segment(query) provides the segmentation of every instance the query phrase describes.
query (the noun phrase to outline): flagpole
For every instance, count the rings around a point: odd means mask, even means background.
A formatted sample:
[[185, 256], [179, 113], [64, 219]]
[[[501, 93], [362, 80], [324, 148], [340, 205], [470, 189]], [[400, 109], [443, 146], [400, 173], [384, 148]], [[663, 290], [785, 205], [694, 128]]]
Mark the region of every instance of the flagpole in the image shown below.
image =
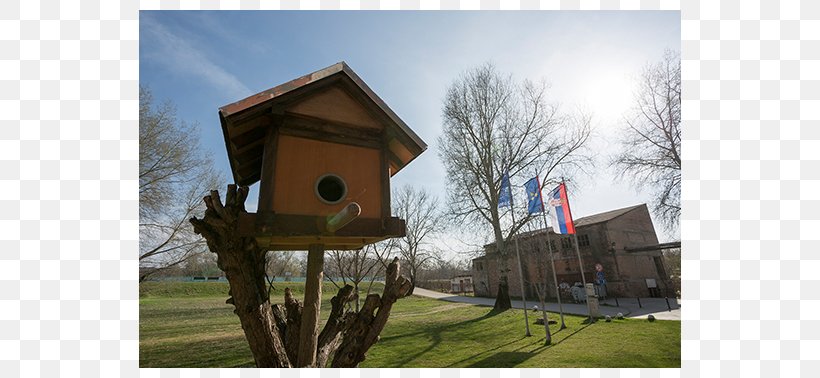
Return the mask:
[[[546, 292], [548, 284], [547, 283], [547, 278], [545, 273], [544, 279], [544, 283], [543, 292], [540, 296], [542, 308], [542, 314], [545, 330], [545, 345], [551, 345], [551, 333], [549, 327], [549, 321], [546, 308]], [[537, 195], [541, 205], [541, 211], [543, 214], [545, 210], [543, 198], [541, 191], [540, 183], [538, 177], [538, 173], [536, 172]], [[527, 187], [528, 196], [529, 198], [529, 187]], [[528, 202], [528, 213], [529, 211], [529, 204]], [[562, 325], [563, 323], [563, 316], [562, 318]], [[553, 268], [554, 270], [554, 263]]]
[[[566, 205], [571, 219], [572, 219], [574, 232], [573, 232], [575, 248], [576, 252], [579, 262], [579, 267], [581, 274], [583, 284], [585, 293], [586, 293], [586, 284], [585, 275], [583, 271], [583, 263], [579, 249], [577, 237], [577, 230], [574, 229], [574, 218], [572, 218], [571, 209], [568, 202]], [[591, 322], [592, 314], [588, 297], [586, 301], [587, 304], [589, 317]], [[564, 190], [566, 190], [565, 182], [562, 176], [562, 185], [564, 186]], [[567, 195], [567, 203], [568, 201], [568, 193]]]
[[550, 242], [549, 231], [547, 225], [546, 219], [546, 215], [543, 213], [543, 218], [547, 241], [548, 248], [550, 256], [550, 261], [551, 263], [554, 282], [554, 285], [556, 289], [556, 293], [559, 306], [559, 311], [561, 322], [561, 329], [567, 328], [564, 321], [564, 316], [561, 296], [560, 289], [558, 285], [557, 276], [554, 261], [554, 257]]
[[[553, 277], [554, 281], [554, 285], [556, 290], [557, 298], [559, 305], [559, 310], [561, 322], [561, 330], [567, 328], [565, 324], [560, 290], [557, 279], [557, 275], [554, 262], [554, 257], [553, 252], [551, 246], [546, 214], [545, 207], [541, 190], [540, 183], [539, 181], [539, 195], [541, 196], [542, 206], [542, 218], [544, 225], [546, 236], [546, 241], [548, 248], [552, 270]], [[535, 176], [538, 177], [538, 174]]]
[[[531, 336], [528, 320], [526, 298], [524, 288], [524, 279], [519, 248], [519, 242], [517, 237], [513, 233], [513, 237], [515, 242], [515, 246], [518, 263], [518, 267], [520, 279], [522, 299], [523, 305], [523, 309], [525, 320], [526, 332], [526, 336]], [[510, 207], [513, 229], [517, 223], [515, 221], [513, 200], [510, 194]]]
[[584, 285], [586, 288], [586, 284], [585, 275], [583, 271], [583, 263], [579, 249], [577, 241], [577, 233], [574, 234], [574, 238], [575, 246], [577, 256], [579, 261], [582, 279], [582, 281]]

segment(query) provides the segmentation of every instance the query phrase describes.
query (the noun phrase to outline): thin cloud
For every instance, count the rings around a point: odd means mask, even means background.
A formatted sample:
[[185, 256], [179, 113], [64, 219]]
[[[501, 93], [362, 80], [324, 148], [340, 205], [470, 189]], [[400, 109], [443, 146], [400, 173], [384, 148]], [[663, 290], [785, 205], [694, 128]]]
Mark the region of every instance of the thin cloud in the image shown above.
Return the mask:
[[192, 17], [208, 34], [221, 39], [226, 45], [237, 46], [250, 53], [255, 54], [268, 54], [272, 52], [273, 46], [262, 39], [247, 38], [249, 36], [238, 33], [236, 28], [227, 26], [224, 18], [219, 16], [219, 11], [206, 11], [202, 12], [197, 12], [193, 13]]
[[143, 37], [152, 40], [156, 43], [149, 44], [155, 48], [144, 52], [142, 58], [163, 65], [171, 71], [183, 75], [191, 75], [213, 86], [220, 91], [227, 94], [232, 98], [239, 98], [244, 97], [252, 93], [250, 89], [242, 83], [239, 79], [208, 59], [206, 55], [184, 39], [176, 35], [161, 24], [149, 17], [142, 16], [141, 21], [141, 27], [144, 33]]

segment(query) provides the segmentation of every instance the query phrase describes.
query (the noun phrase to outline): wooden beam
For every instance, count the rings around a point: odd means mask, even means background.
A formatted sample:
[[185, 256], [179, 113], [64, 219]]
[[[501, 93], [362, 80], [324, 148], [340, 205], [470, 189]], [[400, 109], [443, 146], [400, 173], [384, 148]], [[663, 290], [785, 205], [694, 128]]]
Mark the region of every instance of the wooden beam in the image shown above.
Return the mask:
[[251, 161], [244, 162], [240, 165], [237, 164], [234, 171], [235, 179], [237, 180], [236, 184], [243, 186], [249, 186], [257, 180], [259, 180], [260, 169], [261, 165], [262, 157], [261, 155]]
[[391, 215], [391, 201], [390, 178], [390, 172], [388, 160], [388, 155], [393, 155], [385, 148], [383, 148], [380, 154], [380, 173], [379, 171], [381, 190], [381, 215], [382, 219], [388, 219]]
[[377, 149], [383, 148], [381, 141], [382, 131], [373, 129], [358, 127], [307, 116], [296, 115], [288, 113], [279, 129], [282, 134], [317, 140]]
[[397, 157], [393, 152], [388, 149], [388, 151], [387, 149], [389, 161], [395, 165], [400, 169], [400, 168], [404, 167], [405, 164], [401, 161], [401, 159]]
[[273, 196], [275, 184], [275, 169], [277, 156], [276, 151], [278, 144], [278, 140], [279, 132], [278, 128], [271, 128], [268, 133], [265, 139], [261, 167], [259, 170], [260, 184], [258, 202], [258, 210], [263, 211], [273, 211]]
[[288, 214], [278, 214], [260, 211], [259, 213], [248, 213], [240, 215], [238, 230], [241, 236], [251, 237], [268, 236], [306, 236], [349, 237], [360, 238], [386, 236], [399, 237], [405, 235], [406, 225], [404, 220], [393, 217], [385, 219], [375, 218], [356, 218], [343, 228], [333, 233], [326, 231], [326, 217]]
[[306, 250], [310, 244], [324, 244], [326, 249], [336, 249], [343, 250], [358, 249], [366, 245], [390, 238], [404, 236], [406, 231], [406, 225], [404, 220], [392, 217], [385, 220], [374, 218], [357, 218], [343, 228], [333, 233], [326, 232], [326, 221], [324, 217], [281, 214], [274, 214], [270, 211], [258, 214], [246, 213], [239, 216], [237, 231], [241, 236], [256, 238], [260, 246], [273, 250]]
[[231, 140], [233, 147], [232, 155], [236, 158], [235, 154], [239, 150], [244, 149], [247, 145], [252, 144], [264, 139], [268, 132], [269, 126], [265, 126], [263, 127], [258, 127], [251, 130], [242, 134], [232, 137]]
[[271, 122], [271, 118], [268, 111], [266, 110], [262, 112], [255, 110], [253, 118], [246, 118], [242, 120], [231, 119], [227, 129], [232, 139], [259, 128], [267, 128]]
[[320, 311], [322, 289], [323, 271], [324, 246], [320, 244], [313, 244], [309, 246], [307, 262], [307, 268], [305, 286], [304, 305], [301, 319], [300, 336], [297, 367], [315, 367], [317, 346], [318, 342], [318, 326]]
[[235, 159], [239, 162], [253, 161], [263, 154], [265, 138], [261, 138], [256, 141], [252, 142], [237, 150], [234, 154]]

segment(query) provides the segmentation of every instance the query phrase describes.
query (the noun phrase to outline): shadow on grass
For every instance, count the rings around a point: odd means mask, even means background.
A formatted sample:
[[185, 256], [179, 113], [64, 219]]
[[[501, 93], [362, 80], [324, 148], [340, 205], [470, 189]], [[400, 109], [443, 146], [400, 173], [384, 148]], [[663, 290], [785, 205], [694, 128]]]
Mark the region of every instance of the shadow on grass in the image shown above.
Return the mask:
[[[541, 337], [530, 343], [521, 346], [510, 352], [499, 352], [487, 357], [468, 366], [468, 367], [513, 367], [518, 364], [542, 352], [558, 345], [582, 331], [592, 324], [587, 324], [579, 328], [560, 340], [556, 341], [556, 334], [563, 330], [558, 330], [552, 333], [552, 342], [548, 345], [544, 344], [545, 337]], [[482, 354], [519, 341], [523, 338], [519, 339], [486, 351], [479, 353], [450, 365], [447, 367], [452, 367], [456, 364], [476, 357]], [[534, 347], [535, 348], [525, 351], [522, 350]], [[489, 362], [496, 362], [495, 366]], [[499, 366], [498, 363], [503, 364]]]
[[497, 352], [467, 366], [470, 368], [482, 368], [505, 367], [512, 367], [524, 362], [535, 355], [537, 353], [529, 352]]
[[560, 340], [556, 342], [554, 342], [550, 345], [549, 346], [545, 345], [544, 347], [549, 347], [558, 345], [577, 334], [584, 330], [588, 327], [594, 323], [590, 324], [586, 324], [584, 325], [580, 328], [574, 331], [570, 334]]
[[575, 330], [571, 333], [557, 341], [555, 341], [557, 336], [562, 330], [560, 329], [551, 333], [552, 339], [551, 344], [547, 345], [544, 344], [545, 337], [540, 337], [537, 341], [524, 346], [522, 346], [514, 350], [517, 351], [537, 344], [541, 345], [529, 352], [531, 353], [538, 353], [549, 348], [556, 346], [568, 339], [579, 333], [591, 325], [592, 324], [584, 324], [582, 327]]
[[[426, 348], [415, 353], [407, 354], [401, 359], [396, 361], [396, 367], [402, 367], [406, 364], [424, 354], [432, 350], [441, 343], [442, 339], [441, 333], [448, 331], [461, 326], [464, 326], [491, 318], [502, 313], [507, 310], [500, 310], [493, 309], [481, 317], [475, 318], [452, 324], [444, 324], [430, 328], [421, 331], [386, 337], [381, 339], [382, 341], [393, 340], [425, 334], [433, 341]], [[518, 341], [517, 340], [509, 343]]]
[[[590, 324], [587, 324], [568, 335], [557, 342], [554, 342], [549, 345], [544, 345], [544, 338], [539, 338], [528, 344], [517, 348], [512, 351], [506, 352], [497, 352], [487, 356], [465, 367], [513, 367], [529, 359], [543, 351], [559, 344], [565, 340], [584, 330]], [[523, 336], [517, 339], [490, 349], [485, 350], [455, 362], [445, 367], [448, 368], [455, 367], [464, 362], [477, 358], [482, 355], [518, 342], [526, 338]], [[535, 348], [527, 351], [523, 351], [524, 349], [535, 346]], [[553, 340], [555, 340], [555, 336], [560, 330], [553, 333]]]
[[[444, 367], [449, 368], [455, 367], [459, 364], [466, 361], [473, 359], [483, 354], [499, 349], [508, 345], [516, 343], [527, 337], [527, 336], [523, 336], [504, 344], [499, 345], [494, 348], [482, 351], [478, 353], [455, 362]], [[515, 352], [518, 353], [531, 354], [533, 353], [521, 352]], [[509, 352], [499, 352], [495, 354], [507, 353]], [[499, 367], [497, 366], [482, 366], [485, 367]], [[476, 366], [471, 365], [467, 367], [480, 367]], [[477, 362], [473, 364], [477, 364]]]

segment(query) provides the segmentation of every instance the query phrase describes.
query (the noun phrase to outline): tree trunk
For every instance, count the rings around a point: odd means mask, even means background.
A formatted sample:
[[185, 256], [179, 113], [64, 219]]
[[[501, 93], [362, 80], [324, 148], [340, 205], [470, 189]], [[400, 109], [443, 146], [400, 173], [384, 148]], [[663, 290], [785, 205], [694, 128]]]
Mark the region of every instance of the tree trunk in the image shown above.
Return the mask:
[[[290, 288], [285, 288], [284, 305], [271, 305], [267, 289], [268, 284], [265, 279], [265, 250], [259, 248], [254, 238], [239, 237], [237, 231], [238, 218], [241, 213], [245, 213], [244, 202], [248, 193], [248, 188], [229, 184], [224, 207], [217, 192], [213, 191], [203, 199], [207, 208], [202, 219], [190, 218], [195, 231], [206, 239], [209, 249], [217, 255], [217, 265], [224, 271], [230, 286], [229, 297], [226, 303], [234, 305], [257, 367], [291, 367], [304, 360], [299, 359], [301, 354], [308, 353], [306, 366], [325, 367], [332, 358], [332, 367], [355, 367], [366, 358], [366, 353], [377, 340], [388, 319], [393, 303], [408, 294], [413, 284], [401, 276], [397, 257], [388, 265], [383, 295], [370, 294], [359, 312], [344, 312], [345, 304], [355, 298], [352, 285], [345, 285], [331, 301], [332, 307], [330, 316], [321, 332], [316, 335], [316, 320], [311, 320], [313, 309], [303, 309], [303, 304], [293, 298]], [[305, 314], [304, 322], [314, 324], [312, 335], [304, 346], [301, 336], [303, 310]], [[318, 269], [321, 284], [322, 269], [320, 265], [310, 272]], [[315, 314], [317, 319], [320, 293], [316, 305]], [[311, 329], [310, 324], [305, 324], [306, 329]]]
[[506, 252], [506, 248], [503, 235], [500, 226], [500, 221], [497, 212], [493, 212], [494, 225], [493, 229], [496, 242], [498, 260], [499, 280], [498, 290], [494, 306], [494, 310], [498, 310], [502, 311], [512, 308], [512, 306], [509, 294], [508, 278], [509, 266], [508, 255]]
[[503, 311], [511, 308], [511, 300], [509, 296], [509, 289], [506, 275], [504, 275], [499, 277], [499, 281], [498, 290], [495, 303], [494, 304], [494, 310], [498, 310]]
[[234, 313], [238, 316], [257, 366], [262, 367], [291, 367], [286, 354], [284, 345], [279, 333], [275, 331], [276, 323], [268, 296], [264, 272], [264, 259], [265, 251], [259, 248], [253, 238], [241, 238], [236, 231], [238, 215], [244, 211], [244, 202], [248, 192], [246, 186], [238, 189], [232, 184], [228, 190], [225, 206], [221, 204], [218, 193], [214, 191], [204, 199], [207, 207], [203, 219], [191, 218], [195, 231], [206, 239], [209, 249], [218, 254], [217, 264], [225, 273], [230, 285], [229, 297], [226, 302], [235, 306]]

